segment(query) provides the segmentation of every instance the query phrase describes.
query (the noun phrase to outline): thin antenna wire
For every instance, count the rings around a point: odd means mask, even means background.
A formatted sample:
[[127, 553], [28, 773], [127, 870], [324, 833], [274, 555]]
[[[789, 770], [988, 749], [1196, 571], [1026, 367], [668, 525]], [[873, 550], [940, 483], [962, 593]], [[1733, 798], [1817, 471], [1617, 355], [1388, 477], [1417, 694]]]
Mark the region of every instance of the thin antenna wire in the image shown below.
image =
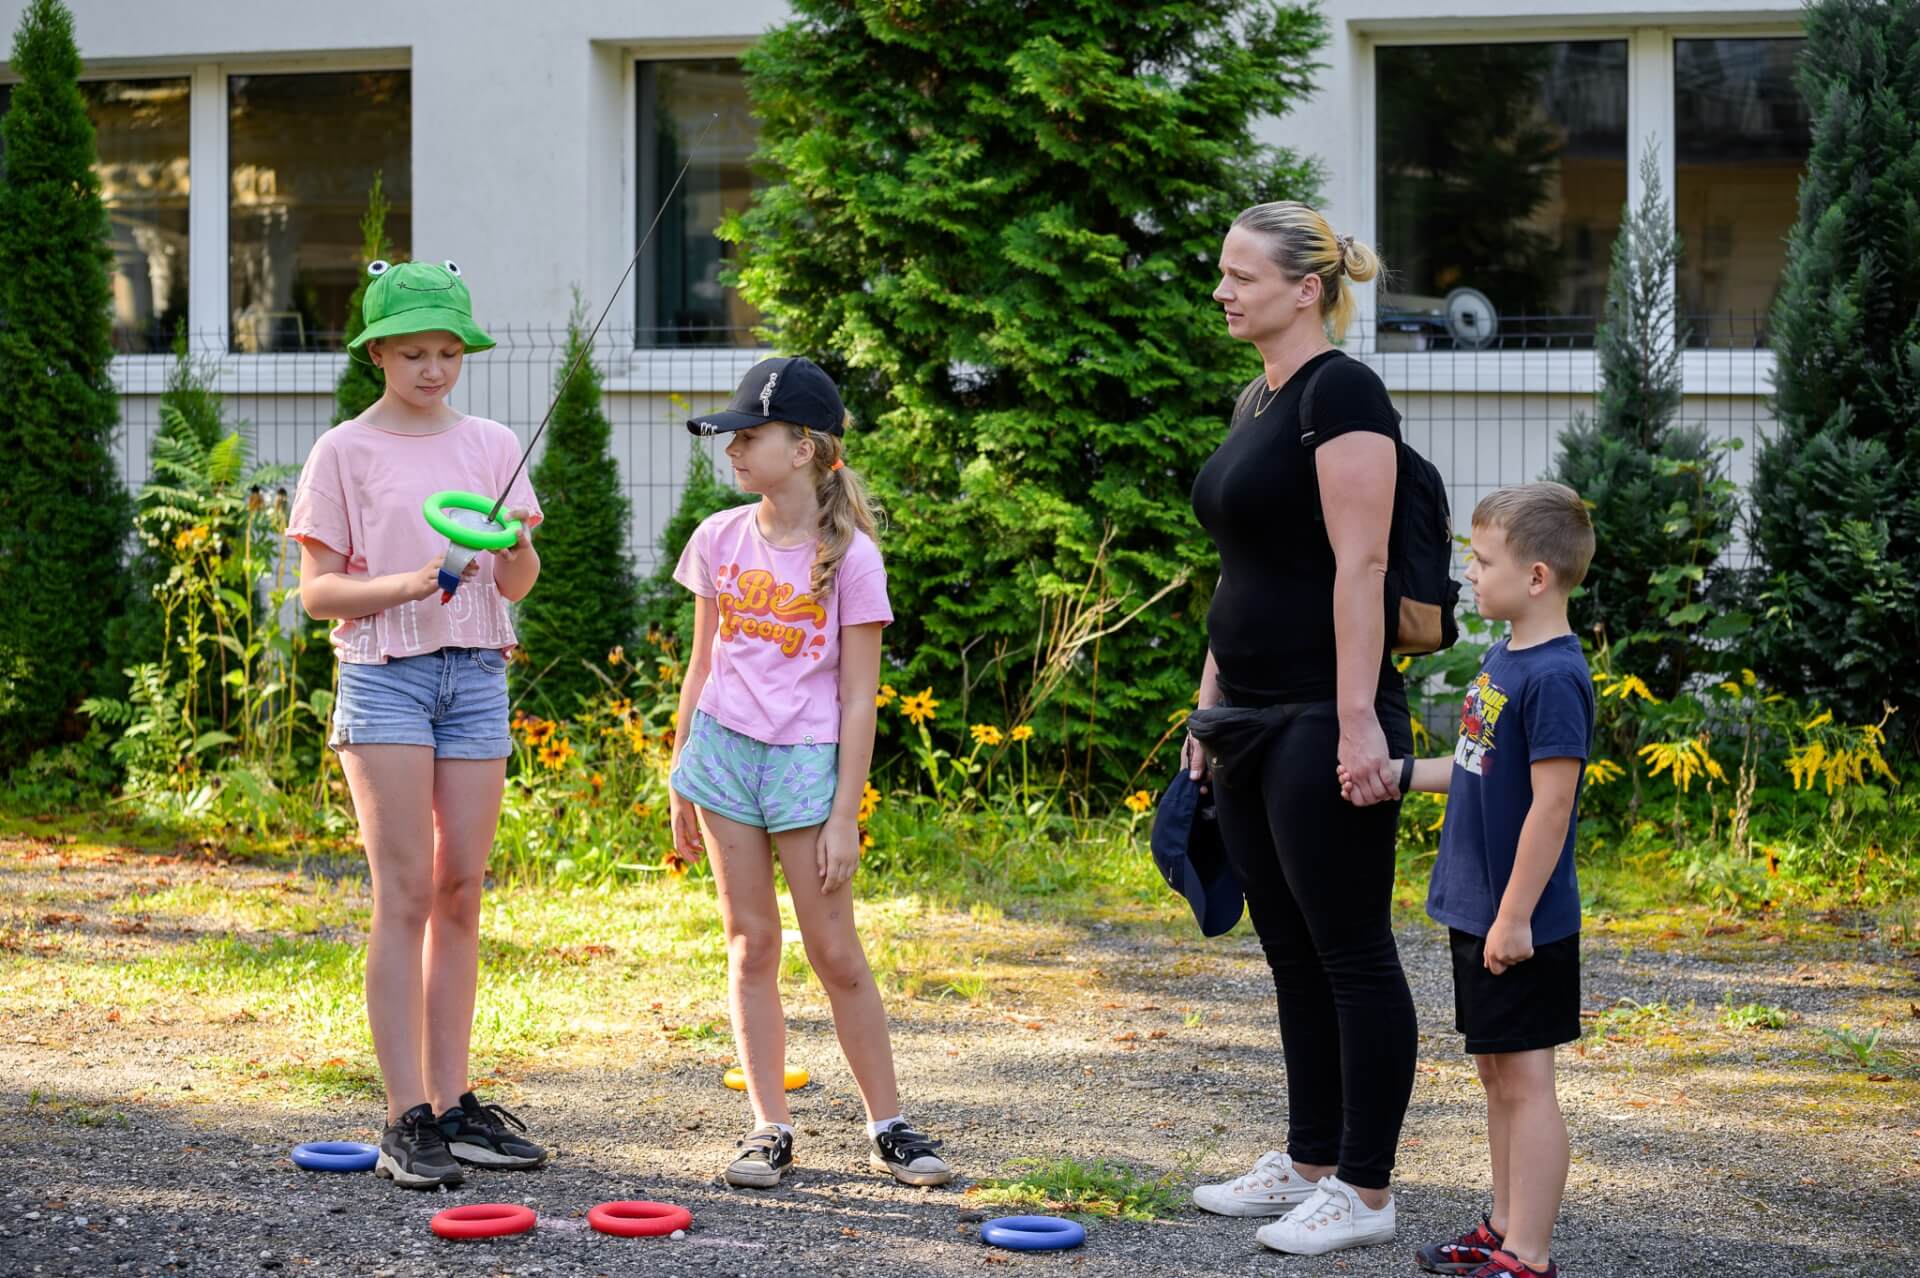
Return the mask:
[[690, 146], [688, 158], [660, 204], [635, 253], [627, 266], [601, 314], [568, 371], [508, 482], [488, 515], [489, 520], [497, 524], [499, 511], [512, 487], [525, 466], [578, 369], [591, 353], [599, 330], [624, 284], [637, 265], [664, 213], [692, 165], [700, 145], [720, 116], [716, 110]]

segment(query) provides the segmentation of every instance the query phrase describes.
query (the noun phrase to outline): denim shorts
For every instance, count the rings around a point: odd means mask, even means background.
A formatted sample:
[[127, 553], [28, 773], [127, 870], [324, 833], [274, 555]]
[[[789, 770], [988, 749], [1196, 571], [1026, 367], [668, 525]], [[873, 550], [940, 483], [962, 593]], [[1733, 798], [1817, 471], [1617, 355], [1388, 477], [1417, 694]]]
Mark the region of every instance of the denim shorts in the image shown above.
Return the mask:
[[669, 782], [674, 792], [698, 806], [738, 823], [777, 833], [822, 825], [830, 813], [837, 787], [837, 744], [768, 745], [724, 726], [710, 716], [697, 710]]
[[396, 744], [432, 747], [436, 758], [469, 759], [507, 758], [514, 751], [508, 723], [507, 660], [498, 649], [452, 647], [421, 655], [391, 659], [383, 664], [340, 663], [330, 745], [335, 749], [353, 745]]

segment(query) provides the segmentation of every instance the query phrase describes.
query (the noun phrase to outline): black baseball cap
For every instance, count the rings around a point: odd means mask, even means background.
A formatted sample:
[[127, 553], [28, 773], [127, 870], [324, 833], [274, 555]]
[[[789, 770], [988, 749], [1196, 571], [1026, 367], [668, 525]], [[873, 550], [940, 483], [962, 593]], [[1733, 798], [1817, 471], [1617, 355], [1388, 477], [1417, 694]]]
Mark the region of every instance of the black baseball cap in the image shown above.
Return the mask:
[[1158, 869], [1170, 887], [1186, 898], [1205, 937], [1221, 936], [1236, 926], [1245, 908], [1245, 893], [1227, 858], [1209, 782], [1194, 782], [1183, 765], [1173, 775], [1158, 804], [1151, 832], [1150, 849]]
[[843, 434], [846, 413], [835, 383], [817, 364], [803, 357], [773, 357], [762, 361], [748, 370], [726, 410], [688, 419], [687, 426], [692, 435], [711, 436], [763, 425], [773, 421], [787, 422], [837, 436]]

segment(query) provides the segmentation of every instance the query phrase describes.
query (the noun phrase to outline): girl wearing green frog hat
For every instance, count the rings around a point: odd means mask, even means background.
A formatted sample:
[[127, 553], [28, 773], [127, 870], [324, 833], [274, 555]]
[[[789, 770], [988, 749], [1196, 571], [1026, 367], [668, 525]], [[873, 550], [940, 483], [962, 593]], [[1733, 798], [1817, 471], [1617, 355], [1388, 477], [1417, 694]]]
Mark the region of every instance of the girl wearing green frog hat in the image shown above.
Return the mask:
[[464, 1164], [506, 1169], [537, 1168], [548, 1156], [514, 1115], [477, 1099], [468, 1082], [468, 1058], [478, 974], [478, 928], [483, 884], [510, 755], [506, 670], [516, 640], [506, 604], [525, 597], [538, 579], [541, 563], [526, 534], [542, 519], [537, 499], [523, 474], [507, 494], [508, 517], [523, 521], [514, 547], [475, 555], [462, 574], [462, 587], [443, 604], [438, 576], [447, 544], [421, 517], [424, 499], [443, 488], [497, 494], [517, 469], [521, 444], [506, 426], [461, 412], [450, 403], [466, 355], [495, 345], [473, 319], [469, 292], [455, 263], [374, 263], [363, 303], [364, 328], [349, 349], [384, 371], [385, 391], [371, 409], [319, 436], [303, 467], [286, 534], [301, 547], [301, 602], [311, 617], [330, 619], [339, 675], [329, 744], [339, 755], [360, 823], [374, 894], [365, 986], [369, 1020], [388, 1099], [376, 1171], [406, 1187], [429, 1188], [460, 1183]]

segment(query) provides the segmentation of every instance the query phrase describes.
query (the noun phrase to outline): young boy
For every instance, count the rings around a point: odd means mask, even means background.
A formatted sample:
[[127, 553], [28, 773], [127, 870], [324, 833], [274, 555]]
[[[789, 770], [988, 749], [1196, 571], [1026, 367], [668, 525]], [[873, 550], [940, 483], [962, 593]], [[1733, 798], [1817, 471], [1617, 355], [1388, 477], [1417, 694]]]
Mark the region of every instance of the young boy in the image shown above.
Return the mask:
[[1486, 1091], [1493, 1184], [1493, 1211], [1467, 1234], [1420, 1248], [1415, 1259], [1427, 1271], [1484, 1278], [1558, 1274], [1548, 1247], [1570, 1164], [1567, 1130], [1555, 1094], [1555, 1047], [1579, 1038], [1579, 902], [1574, 861], [1578, 797], [1596, 714], [1590, 673], [1567, 617], [1568, 595], [1585, 574], [1595, 546], [1591, 520], [1577, 493], [1558, 483], [1535, 483], [1499, 489], [1479, 503], [1472, 516], [1472, 560], [1466, 573], [1482, 617], [1508, 622], [1508, 636], [1491, 646], [1465, 700], [1453, 756], [1414, 761], [1410, 788], [1449, 795], [1427, 906], [1430, 917], [1450, 927], [1458, 1025]]

